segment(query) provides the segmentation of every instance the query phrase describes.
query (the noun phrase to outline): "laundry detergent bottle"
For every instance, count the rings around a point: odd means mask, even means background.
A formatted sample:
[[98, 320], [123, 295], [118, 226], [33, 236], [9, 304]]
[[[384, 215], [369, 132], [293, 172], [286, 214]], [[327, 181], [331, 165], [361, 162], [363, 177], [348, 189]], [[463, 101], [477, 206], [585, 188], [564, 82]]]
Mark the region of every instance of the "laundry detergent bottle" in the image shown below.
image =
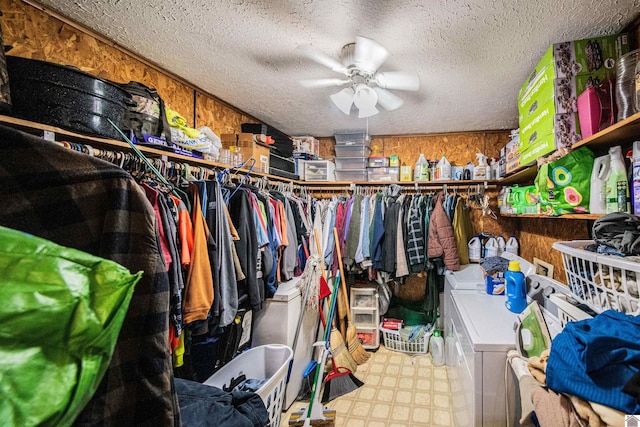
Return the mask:
[[630, 212], [629, 190], [628, 185], [626, 168], [622, 156], [621, 146], [614, 146], [609, 149], [610, 161], [610, 170], [609, 177], [606, 184], [606, 213], [621, 212]]
[[606, 188], [607, 182], [610, 172], [610, 155], [606, 155], [595, 158], [591, 176], [589, 212], [593, 214], [604, 214], [606, 206]]
[[526, 288], [526, 283], [524, 274], [521, 271], [519, 261], [510, 261], [507, 272], [505, 274], [505, 283], [506, 287], [505, 291], [506, 297], [505, 305], [508, 310], [515, 313], [520, 313], [527, 307]]
[[441, 366], [445, 364], [445, 357], [444, 340], [439, 331], [435, 329], [429, 341], [430, 352], [432, 357], [434, 366]]

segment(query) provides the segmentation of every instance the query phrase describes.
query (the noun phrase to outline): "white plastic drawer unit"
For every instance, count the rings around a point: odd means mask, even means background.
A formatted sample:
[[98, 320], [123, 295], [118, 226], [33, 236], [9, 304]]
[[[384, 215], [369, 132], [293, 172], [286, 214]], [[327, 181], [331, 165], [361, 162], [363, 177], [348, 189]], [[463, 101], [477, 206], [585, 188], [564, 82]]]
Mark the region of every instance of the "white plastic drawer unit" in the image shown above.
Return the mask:
[[351, 308], [377, 308], [377, 290], [374, 288], [360, 288], [352, 287], [350, 291], [351, 295]]
[[377, 308], [358, 308], [352, 307], [351, 311], [352, 321], [357, 327], [377, 328], [379, 321], [379, 313]]
[[323, 160], [310, 160], [304, 162], [304, 166], [305, 170], [304, 175], [306, 181], [335, 181], [335, 167], [334, 163], [329, 161]]
[[379, 347], [379, 342], [380, 338], [379, 333], [378, 327], [372, 328], [357, 326], [356, 330], [358, 338], [361, 340], [363, 348], [368, 349], [375, 349]]

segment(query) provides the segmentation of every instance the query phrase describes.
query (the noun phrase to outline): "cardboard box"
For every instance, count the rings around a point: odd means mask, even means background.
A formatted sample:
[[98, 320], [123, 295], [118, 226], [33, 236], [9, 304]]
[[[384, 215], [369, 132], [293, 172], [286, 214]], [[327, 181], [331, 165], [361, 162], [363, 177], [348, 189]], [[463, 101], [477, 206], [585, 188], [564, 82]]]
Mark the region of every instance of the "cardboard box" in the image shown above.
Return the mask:
[[[618, 58], [629, 51], [629, 42], [627, 33], [616, 35], [591, 38], [554, 44], [548, 48], [536, 66], [525, 80], [518, 94], [518, 100], [522, 99], [530, 87], [535, 86], [542, 75], [546, 74], [550, 80], [599, 71], [609, 70], [615, 72], [615, 63]], [[548, 64], [552, 66], [547, 68]]]
[[568, 147], [581, 140], [578, 117], [576, 113], [553, 114], [555, 108], [552, 101], [540, 109], [528, 123], [523, 123], [520, 128], [520, 152], [527, 150], [531, 146], [537, 143], [541, 136], [545, 136], [552, 133], [555, 134], [558, 141], [558, 146], [564, 146]]
[[530, 163], [535, 162], [537, 158], [547, 155], [555, 151], [560, 146], [558, 136], [552, 133], [543, 136], [536, 139], [535, 143], [529, 145], [520, 151], [520, 165], [527, 165]]
[[505, 153], [505, 158], [506, 160], [505, 169], [507, 175], [520, 167], [520, 157], [519, 138], [514, 138], [504, 147]]
[[548, 73], [543, 73], [541, 77], [535, 85], [529, 88], [528, 92], [518, 101], [519, 121], [521, 125], [528, 122], [533, 114], [535, 114], [536, 109], [553, 101], [555, 108], [554, 114], [577, 112], [577, 99], [588, 87], [596, 87], [607, 81], [611, 81], [615, 83], [615, 74], [611, 69], [600, 72], [581, 74], [571, 77], [554, 79], [550, 79]]
[[255, 163], [253, 170], [265, 173], [269, 173], [269, 167], [270, 147], [262, 143], [255, 141], [254, 134], [248, 133], [241, 133], [239, 134], [223, 134], [220, 136], [223, 149], [231, 149], [231, 147], [239, 147], [243, 160], [247, 160], [251, 158], [255, 159]]

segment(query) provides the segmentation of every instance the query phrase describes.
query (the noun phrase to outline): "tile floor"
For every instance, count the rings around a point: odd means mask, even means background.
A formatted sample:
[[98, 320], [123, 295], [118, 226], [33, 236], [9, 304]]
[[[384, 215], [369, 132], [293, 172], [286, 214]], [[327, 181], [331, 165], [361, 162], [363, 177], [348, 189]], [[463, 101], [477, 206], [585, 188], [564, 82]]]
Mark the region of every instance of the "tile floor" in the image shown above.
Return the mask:
[[[398, 427], [421, 426], [453, 426], [453, 418], [450, 403], [450, 390], [445, 366], [435, 367], [429, 354], [423, 355], [409, 354], [388, 350], [382, 344], [377, 352], [371, 352], [372, 356], [367, 363], [359, 366], [355, 375], [365, 384], [359, 389], [332, 401], [326, 406], [337, 411], [335, 427]], [[301, 406], [305, 406], [306, 402], [294, 402], [287, 413], [283, 413], [281, 419], [281, 427], [287, 427], [290, 413], [299, 410]]]

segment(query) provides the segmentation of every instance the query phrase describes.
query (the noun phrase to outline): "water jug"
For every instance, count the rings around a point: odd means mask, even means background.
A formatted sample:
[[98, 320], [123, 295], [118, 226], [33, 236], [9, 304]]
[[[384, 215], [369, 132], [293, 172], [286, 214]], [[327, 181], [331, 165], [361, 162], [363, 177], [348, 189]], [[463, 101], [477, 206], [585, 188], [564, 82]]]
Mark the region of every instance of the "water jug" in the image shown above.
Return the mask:
[[621, 146], [614, 146], [609, 149], [610, 161], [610, 171], [606, 186], [606, 203], [605, 207], [606, 213], [621, 212], [630, 213], [629, 191], [627, 178], [627, 174], [622, 154]]
[[589, 212], [593, 214], [604, 214], [606, 207], [606, 184], [610, 171], [610, 157], [608, 154], [603, 156], [595, 158], [591, 176]]
[[517, 240], [515, 236], [511, 236], [508, 241], [507, 241], [505, 250], [516, 255], [518, 255], [519, 249], [519, 245]]
[[506, 249], [506, 242], [503, 236], [501, 235], [499, 235], [497, 239], [496, 238], [498, 245], [498, 256], [501, 256], [502, 254]]
[[506, 298], [505, 305], [508, 310], [515, 313], [520, 313], [527, 307], [526, 290], [526, 283], [524, 274], [520, 270], [520, 265], [519, 261], [510, 261], [508, 269], [505, 274], [505, 278], [506, 290], [505, 288]]
[[429, 341], [430, 352], [432, 357], [434, 366], [440, 366], [444, 365], [445, 361], [444, 348], [444, 341], [438, 330], [434, 330], [433, 334]]
[[469, 261], [472, 263], [480, 263], [482, 256], [482, 244], [479, 236], [475, 236], [469, 241], [468, 245], [469, 257]]
[[498, 254], [499, 248], [498, 243], [495, 237], [491, 236], [488, 240], [485, 246], [485, 258], [493, 257], [498, 256]]

